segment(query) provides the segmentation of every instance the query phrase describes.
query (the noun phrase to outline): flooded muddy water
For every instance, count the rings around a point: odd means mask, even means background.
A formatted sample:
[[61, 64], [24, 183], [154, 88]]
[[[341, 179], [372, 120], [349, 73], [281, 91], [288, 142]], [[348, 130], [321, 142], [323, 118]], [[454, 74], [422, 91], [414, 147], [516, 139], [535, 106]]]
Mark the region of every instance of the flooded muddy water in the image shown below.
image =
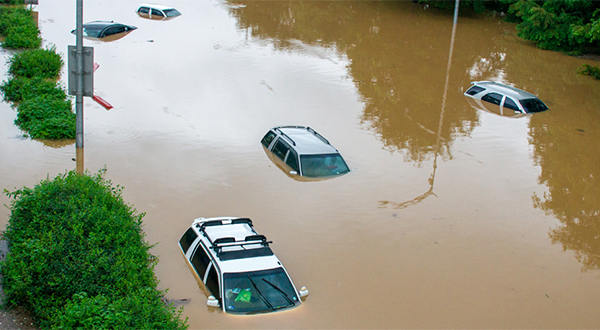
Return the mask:
[[[124, 37], [110, 42], [86, 40], [84, 45], [95, 47], [95, 92], [115, 107], [109, 112], [86, 97], [84, 167], [93, 173], [105, 167], [107, 178], [124, 187], [124, 199], [145, 213], [145, 233], [160, 261], [155, 271], [169, 299], [189, 299], [183, 313], [192, 329], [213, 328], [600, 328], [600, 285], [600, 82], [575, 73], [579, 65], [600, 63], [540, 50], [516, 36], [515, 26], [495, 17], [459, 17], [452, 46], [452, 16], [405, 1], [391, 2], [333, 1], [168, 1], [184, 15], [168, 21], [148, 20], [136, 15], [138, 1], [85, 1], [83, 21], [110, 20], [139, 27]], [[258, 231], [274, 242], [271, 246], [287, 268], [297, 286], [307, 286], [311, 296], [297, 309], [269, 315], [232, 316], [207, 308], [205, 293], [194, 280], [176, 243], [195, 217], [250, 216]], [[308, 182], [292, 180], [267, 158], [259, 141], [269, 128], [279, 125], [309, 125], [327, 138], [343, 155], [353, 172], [331, 180]], [[0, 188], [12, 190], [76, 168], [74, 141], [54, 142], [27, 140], [13, 123], [16, 114], [7, 103], [0, 104]], [[551, 110], [521, 118], [507, 118], [472, 108], [462, 94], [474, 80], [498, 80], [538, 95]], [[65, 55], [68, 45], [75, 45], [75, 1], [53, 0], [36, 5], [45, 46], [55, 45]], [[0, 211], [0, 227], [5, 228], [10, 212]], [[3, 194], [0, 203], [10, 203]]]

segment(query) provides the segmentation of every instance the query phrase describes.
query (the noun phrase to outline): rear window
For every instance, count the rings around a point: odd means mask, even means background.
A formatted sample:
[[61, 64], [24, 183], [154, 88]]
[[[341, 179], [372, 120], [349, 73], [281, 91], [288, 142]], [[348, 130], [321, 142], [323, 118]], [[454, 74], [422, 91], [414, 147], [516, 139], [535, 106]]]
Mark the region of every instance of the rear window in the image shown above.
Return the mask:
[[536, 98], [531, 98], [533, 99], [528, 99], [520, 100], [520, 102], [526, 111], [526, 112], [531, 113], [544, 111], [548, 109], [548, 107], [540, 100]]
[[271, 143], [272, 142], [276, 135], [274, 132], [270, 131], [262, 138], [261, 142], [267, 149]]
[[486, 89], [478, 86], [473, 86], [467, 90], [466, 93], [470, 95], [474, 95], [480, 93], [480, 92], [485, 90]]
[[187, 251], [192, 243], [194, 242], [197, 237], [197, 236], [193, 229], [189, 228], [185, 233], [180, 240], [180, 244], [184, 254], [188, 252]]

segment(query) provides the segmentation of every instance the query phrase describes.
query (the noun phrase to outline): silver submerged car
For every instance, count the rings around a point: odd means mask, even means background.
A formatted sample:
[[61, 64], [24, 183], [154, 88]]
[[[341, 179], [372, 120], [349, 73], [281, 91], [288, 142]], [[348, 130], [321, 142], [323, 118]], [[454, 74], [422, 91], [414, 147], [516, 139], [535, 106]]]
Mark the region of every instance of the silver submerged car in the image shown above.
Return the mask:
[[471, 82], [472, 85], [464, 94], [472, 107], [504, 116], [513, 117], [519, 117], [529, 113], [541, 112], [549, 109], [541, 100], [534, 95], [525, 91], [500, 83], [488, 81]]
[[348, 173], [350, 169], [336, 148], [331, 145], [328, 140], [311, 128], [303, 126], [279, 126], [271, 129], [264, 136], [261, 141], [270, 159], [287, 174], [293, 178], [302, 181], [304, 181], [297, 176], [312, 179], [329, 178]]

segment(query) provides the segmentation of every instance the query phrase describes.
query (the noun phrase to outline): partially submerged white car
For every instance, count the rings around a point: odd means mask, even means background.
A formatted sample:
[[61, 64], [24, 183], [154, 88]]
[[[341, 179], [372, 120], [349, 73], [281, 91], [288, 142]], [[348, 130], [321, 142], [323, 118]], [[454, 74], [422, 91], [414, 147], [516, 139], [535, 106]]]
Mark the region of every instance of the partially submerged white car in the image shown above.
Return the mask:
[[197, 218], [180, 239], [179, 246], [198, 282], [202, 283], [209, 292], [207, 305], [213, 307], [221, 307], [224, 312], [235, 314], [250, 314], [265, 313], [293, 308], [301, 304], [301, 298], [308, 296], [308, 290], [304, 287], [298, 291], [294, 285], [286, 269], [270, 248], [266, 237], [256, 232], [250, 218], [221, 217], [217, 218]]
[[491, 81], [477, 81], [471, 83], [471, 86], [464, 94], [470, 104], [473, 108], [500, 115], [510, 117], [521, 117], [530, 113], [541, 112], [549, 109], [538, 97], [532, 94], [514, 87], [500, 83]]
[[173, 18], [181, 15], [181, 13], [176, 9], [172, 7], [156, 4], [141, 4], [136, 11], [140, 17], [152, 19], [165, 20]]

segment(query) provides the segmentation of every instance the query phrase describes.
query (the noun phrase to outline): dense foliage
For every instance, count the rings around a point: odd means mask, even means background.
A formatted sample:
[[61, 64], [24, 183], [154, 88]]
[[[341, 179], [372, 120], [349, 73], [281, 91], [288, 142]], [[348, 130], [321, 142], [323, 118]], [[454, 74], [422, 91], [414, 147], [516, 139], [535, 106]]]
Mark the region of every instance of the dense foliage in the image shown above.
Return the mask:
[[123, 201], [120, 186], [115, 187], [100, 174], [79, 174], [73, 171], [41, 182], [32, 189], [27, 187], [7, 193], [12, 199], [10, 206], [11, 215], [4, 237], [8, 242], [10, 251], [0, 264], [6, 301], [10, 305], [18, 305], [32, 312], [42, 328], [129, 329], [186, 329], [185, 322], [179, 319], [180, 312], [162, 302], [163, 292], [156, 290], [157, 280], [153, 271], [157, 259], [149, 253], [150, 246], [144, 239], [141, 214]]
[[40, 77], [54, 79], [58, 77], [64, 64], [62, 57], [56, 51], [56, 47], [52, 46], [51, 48], [29, 50], [16, 54], [8, 60], [9, 68], [9, 74], [18, 77]]
[[5, 40], [2, 44], [3, 48], [20, 49], [30, 49], [39, 48], [41, 45], [41, 41], [40, 32], [32, 18], [31, 11], [23, 6], [18, 7], [0, 7], [0, 36], [4, 36]]

